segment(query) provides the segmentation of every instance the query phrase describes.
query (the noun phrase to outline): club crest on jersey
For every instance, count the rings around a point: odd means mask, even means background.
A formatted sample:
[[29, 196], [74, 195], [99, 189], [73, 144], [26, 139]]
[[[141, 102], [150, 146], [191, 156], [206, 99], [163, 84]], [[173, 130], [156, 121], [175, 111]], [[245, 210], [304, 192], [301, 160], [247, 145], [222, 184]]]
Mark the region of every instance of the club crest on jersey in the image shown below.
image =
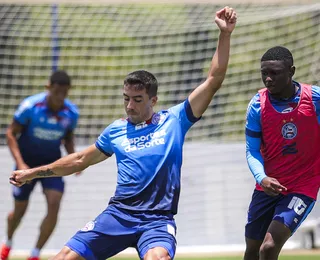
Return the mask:
[[92, 230], [93, 230], [94, 226], [95, 226], [95, 222], [93, 221], [89, 221], [84, 227], [80, 229], [81, 231], [86, 232]]
[[166, 116], [163, 114], [159, 115], [161, 114], [155, 113], [152, 117], [151, 123], [155, 125], [156, 125], [163, 122], [165, 120]]
[[62, 118], [64, 119], [61, 119], [59, 123], [65, 128], [68, 128], [71, 124], [71, 120], [67, 118]]
[[290, 122], [291, 123], [285, 123], [287, 124], [283, 125], [282, 130], [282, 136], [286, 139], [292, 139], [296, 137], [297, 133], [297, 129], [296, 125]]

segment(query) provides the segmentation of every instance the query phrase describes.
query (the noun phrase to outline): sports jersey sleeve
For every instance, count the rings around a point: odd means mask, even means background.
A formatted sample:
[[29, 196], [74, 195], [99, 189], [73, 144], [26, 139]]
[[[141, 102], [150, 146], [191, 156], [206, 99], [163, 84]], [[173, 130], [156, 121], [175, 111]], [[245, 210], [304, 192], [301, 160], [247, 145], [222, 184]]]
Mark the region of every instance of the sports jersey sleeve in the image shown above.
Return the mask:
[[19, 124], [23, 125], [27, 125], [31, 115], [31, 110], [32, 106], [29, 100], [27, 99], [23, 101], [22, 101], [19, 106], [18, 108], [15, 112], [14, 116], [14, 120], [18, 122]]
[[201, 117], [200, 118], [196, 118], [193, 114], [191, 107], [191, 106], [188, 99], [185, 100], [185, 101], [175, 106], [170, 108], [169, 111], [175, 115], [179, 120], [181, 124], [182, 128], [185, 132], [186, 133], [194, 123], [198, 121]]
[[320, 123], [320, 87], [318, 86], [312, 86], [312, 99], [315, 105], [316, 113], [319, 125]]
[[110, 157], [114, 152], [111, 145], [110, 138], [110, 133], [111, 125], [109, 125], [100, 135], [96, 141], [95, 145], [101, 152]]
[[260, 150], [261, 143], [261, 139], [251, 137], [246, 135], [246, 155], [247, 161], [249, 168], [255, 179], [258, 184], [260, 184], [263, 179], [263, 178], [267, 177], [264, 170], [264, 164], [262, 156]]
[[263, 178], [267, 177], [264, 170], [264, 164], [262, 156], [260, 151], [262, 131], [261, 128], [260, 114], [260, 110], [259, 93], [253, 97], [248, 106], [247, 112], [246, 125], [246, 155], [247, 161], [249, 168], [253, 175], [257, 183], [260, 184]]

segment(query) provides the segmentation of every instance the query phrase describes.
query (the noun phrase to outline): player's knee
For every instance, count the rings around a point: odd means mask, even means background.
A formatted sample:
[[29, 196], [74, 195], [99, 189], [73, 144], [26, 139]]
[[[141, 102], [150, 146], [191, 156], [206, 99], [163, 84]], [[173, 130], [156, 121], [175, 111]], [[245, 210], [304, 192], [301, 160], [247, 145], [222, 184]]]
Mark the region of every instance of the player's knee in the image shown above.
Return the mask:
[[48, 215], [51, 215], [53, 218], [53, 216], [57, 216], [60, 208], [61, 197], [57, 197], [53, 196], [49, 198], [48, 198], [47, 202], [48, 210]]
[[24, 216], [25, 213], [28, 206], [28, 202], [27, 200], [25, 201], [18, 201], [16, 200], [15, 202], [14, 209], [11, 213], [12, 217], [16, 218], [20, 218]]
[[260, 250], [260, 255], [263, 256], [270, 256], [270, 257], [276, 254], [277, 250], [278, 251], [276, 246], [274, 242], [275, 241], [269, 240], [266, 241], [261, 245]]
[[79, 260], [83, 259], [83, 258], [69, 248], [65, 246], [57, 255], [50, 259], [48, 260]]
[[17, 221], [21, 220], [23, 216], [24, 216], [26, 212], [26, 208], [15, 208], [14, 211], [10, 212], [8, 215], [8, 220], [13, 220]]
[[47, 203], [49, 208], [54, 208], [52, 209], [58, 210], [60, 206], [61, 198], [62, 197], [53, 197], [49, 199], [48, 198]]
[[171, 260], [171, 258], [166, 249], [159, 247], [154, 247], [156, 248], [149, 249], [145, 255], [144, 258], [144, 260]]

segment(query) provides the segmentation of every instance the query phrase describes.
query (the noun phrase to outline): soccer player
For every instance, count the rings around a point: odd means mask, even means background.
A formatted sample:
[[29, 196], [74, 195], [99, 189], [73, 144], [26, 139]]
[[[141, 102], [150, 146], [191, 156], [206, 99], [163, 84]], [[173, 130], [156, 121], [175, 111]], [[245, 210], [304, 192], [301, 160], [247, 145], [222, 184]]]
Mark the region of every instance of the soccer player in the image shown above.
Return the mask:
[[11, 177], [11, 183], [18, 186], [23, 185], [26, 181], [36, 178], [70, 175], [74, 172], [82, 170], [89, 166], [100, 162], [115, 154], [118, 168], [117, 186], [114, 196], [110, 199], [108, 207], [95, 219], [89, 222], [67, 242], [65, 246], [53, 259], [79, 260], [84, 259], [95, 260], [108, 258], [129, 247], [135, 247], [141, 259], [174, 259], [176, 244], [176, 225], [173, 217], [177, 212], [180, 189], [180, 173], [182, 161], [182, 148], [187, 131], [204, 113], [217, 90], [220, 88], [225, 76], [229, 58], [230, 38], [236, 22], [236, 13], [232, 8], [226, 7], [216, 12], [215, 21], [220, 29], [220, 33], [217, 48], [213, 58], [207, 79], [191, 93], [189, 97], [182, 103], [163, 111], [155, 113], [153, 108], [157, 102], [157, 95], [158, 83], [153, 74], [143, 70], [136, 71], [127, 75], [124, 81], [123, 96], [125, 110], [128, 118], [116, 120], [105, 129], [94, 144], [83, 151], [65, 157], [51, 164], [33, 169], [14, 171]]
[[[66, 98], [71, 85], [71, 80], [67, 73], [63, 71], [56, 71], [51, 75], [49, 83], [47, 87], [47, 92], [40, 93], [26, 98], [20, 105], [14, 115], [13, 121], [7, 131], [7, 142], [12, 155], [15, 161], [16, 169], [20, 170], [24, 170], [54, 162], [61, 157], [60, 144], [63, 143], [67, 152], [70, 154], [75, 152], [74, 146], [73, 133], [75, 127], [79, 116], [77, 107]], [[28, 204], [30, 195], [35, 185], [39, 181], [41, 183], [47, 204], [47, 214], [43, 220], [40, 227], [40, 233], [35, 247], [31, 253], [30, 260], [35, 260], [39, 259], [39, 252], [50, 236], [56, 226], [60, 203], [64, 190], [64, 183], [62, 177], [57, 177], [49, 179], [39, 179], [33, 180], [21, 187], [13, 187], [14, 205], [13, 211], [9, 213], [7, 220], [7, 237], [1, 249], [1, 260], [7, 260], [12, 244], [12, 240], [14, 233], [26, 211]]]
[[257, 183], [252, 198], [248, 213], [248, 218], [245, 230], [246, 243], [245, 260], [276, 260], [283, 246], [309, 214], [315, 203], [320, 183], [320, 130], [319, 126], [320, 120], [320, 87], [300, 83], [293, 80], [295, 69], [291, 52], [285, 47], [277, 46], [268, 50], [261, 58], [261, 77], [266, 88], [259, 91], [252, 99], [248, 106], [246, 126], [246, 156], [249, 167]]

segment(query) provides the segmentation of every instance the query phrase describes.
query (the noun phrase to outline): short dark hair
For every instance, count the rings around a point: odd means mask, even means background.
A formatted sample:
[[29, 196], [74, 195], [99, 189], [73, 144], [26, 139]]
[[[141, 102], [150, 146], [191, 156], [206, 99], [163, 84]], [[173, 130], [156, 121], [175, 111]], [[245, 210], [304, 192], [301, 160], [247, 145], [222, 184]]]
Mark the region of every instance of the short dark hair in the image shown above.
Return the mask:
[[156, 77], [151, 73], [147, 71], [143, 70], [138, 70], [128, 74], [124, 80], [124, 85], [135, 85], [138, 89], [142, 89], [145, 88], [146, 92], [149, 96], [149, 98], [153, 97], [157, 95], [158, 85], [158, 83]]
[[287, 62], [291, 67], [294, 63], [292, 53], [286, 48], [282, 46], [275, 46], [275, 47], [268, 49], [264, 55], [262, 56], [261, 61], [267, 61], [276, 60], [283, 61]]
[[58, 71], [53, 72], [50, 78], [50, 83], [51, 85], [56, 84], [62, 86], [64, 85], [71, 86], [71, 80], [69, 76], [65, 71], [61, 70], [56, 70]]

